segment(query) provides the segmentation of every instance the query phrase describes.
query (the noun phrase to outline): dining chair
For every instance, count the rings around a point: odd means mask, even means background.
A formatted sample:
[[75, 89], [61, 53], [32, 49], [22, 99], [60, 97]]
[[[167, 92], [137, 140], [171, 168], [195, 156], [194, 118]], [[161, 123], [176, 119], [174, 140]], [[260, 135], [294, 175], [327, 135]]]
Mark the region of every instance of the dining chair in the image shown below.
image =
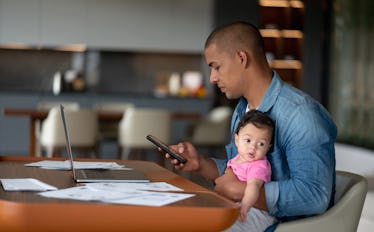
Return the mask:
[[[120, 149], [119, 154], [121, 159], [129, 159], [129, 155], [136, 152], [143, 154], [148, 150], [152, 149], [156, 151], [156, 147], [150, 142], [146, 138], [147, 135], [150, 134], [154, 135], [167, 144], [170, 143], [171, 135], [171, 116], [169, 110], [150, 108], [138, 108], [134, 107], [128, 109], [119, 123], [118, 137]], [[158, 161], [162, 163], [162, 159], [159, 158]]]
[[[65, 108], [65, 115], [72, 148], [80, 151], [86, 154], [90, 152], [94, 154], [98, 159], [98, 146], [97, 142], [98, 126], [97, 116], [95, 111], [86, 109], [77, 109]], [[47, 157], [60, 156], [62, 152], [66, 147], [66, 143], [60, 111], [58, 107], [53, 107], [49, 112], [47, 118], [42, 123], [41, 127], [40, 142], [42, 151], [46, 151]]]
[[[78, 109], [80, 108], [80, 104], [78, 102], [70, 101], [39, 101], [36, 106], [37, 110], [44, 110], [48, 111], [52, 109], [53, 107], [57, 107], [61, 104], [63, 104], [65, 108], [72, 109]], [[41, 122], [40, 120], [36, 120], [35, 123], [35, 132], [34, 130], [36, 140], [35, 149], [36, 150], [35, 152], [37, 156], [41, 156], [40, 138], [41, 128]]]
[[41, 101], [37, 103], [37, 109], [40, 110], [49, 110], [60, 105], [60, 104], [64, 105], [65, 109], [78, 109], [80, 108], [80, 104], [78, 102], [70, 101]]
[[212, 149], [223, 147], [228, 142], [230, 133], [229, 130], [230, 123], [233, 110], [228, 106], [219, 106], [214, 108], [210, 111], [206, 117], [197, 122], [193, 124], [189, 127], [187, 132], [188, 136], [187, 140], [191, 141], [194, 145], [198, 147], [202, 147]]
[[323, 214], [311, 217], [288, 222], [280, 223], [275, 230], [277, 232], [294, 232], [298, 231], [309, 232], [322, 231], [345, 232], [355, 232], [357, 229], [362, 211], [368, 187], [367, 179], [360, 175], [344, 171], [337, 171], [336, 176], [336, 183], [335, 204]]

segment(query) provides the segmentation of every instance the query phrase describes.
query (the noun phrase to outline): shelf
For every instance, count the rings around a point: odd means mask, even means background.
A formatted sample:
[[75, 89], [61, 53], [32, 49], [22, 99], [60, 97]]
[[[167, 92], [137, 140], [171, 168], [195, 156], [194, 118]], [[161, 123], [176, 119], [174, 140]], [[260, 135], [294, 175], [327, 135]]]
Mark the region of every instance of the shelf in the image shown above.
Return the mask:
[[282, 80], [291, 85], [297, 88], [301, 88], [302, 78], [302, 62], [298, 60], [272, 60], [274, 61], [269, 61], [269, 65], [278, 73]]
[[281, 31], [277, 29], [260, 29], [260, 31], [261, 35], [265, 38], [279, 38], [283, 37], [281, 35]]
[[260, 29], [260, 31], [261, 35], [265, 38], [288, 38], [303, 39], [303, 32], [300, 30], [290, 30], [282, 29], [284, 30], [274, 29]]
[[304, 8], [304, 4], [302, 1], [298, 0], [259, 0], [259, 5], [262, 7], [287, 7], [300, 8]]
[[302, 30], [304, 22], [304, 2], [297, 0], [285, 1], [287, 0], [259, 0], [261, 19], [260, 18], [261, 28], [272, 29], [289, 29]]
[[304, 3], [300, 0], [259, 0], [260, 12], [261, 16], [260, 21], [260, 32], [264, 39], [265, 49], [270, 67], [276, 71], [284, 81], [298, 88], [301, 88], [302, 78], [302, 67], [303, 69], [302, 56], [304, 35], [303, 31], [304, 19]]
[[289, 7], [289, 1], [285, 0], [259, 0], [259, 5], [262, 7]]
[[302, 58], [303, 32], [299, 30], [289, 30], [267, 29], [261, 29], [260, 32], [264, 39], [265, 47], [265, 51], [272, 54], [274, 59], [294, 59], [301, 60]]
[[278, 69], [294, 69], [301, 70], [302, 68], [302, 62], [298, 60], [271, 60], [273, 61], [269, 61], [269, 65], [273, 68]]

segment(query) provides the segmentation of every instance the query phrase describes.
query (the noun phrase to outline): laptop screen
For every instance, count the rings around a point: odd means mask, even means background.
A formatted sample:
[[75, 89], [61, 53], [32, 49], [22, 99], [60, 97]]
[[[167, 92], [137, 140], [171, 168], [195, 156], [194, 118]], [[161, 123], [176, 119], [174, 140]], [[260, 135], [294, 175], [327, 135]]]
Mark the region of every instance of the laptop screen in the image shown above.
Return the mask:
[[69, 136], [66, 123], [65, 115], [64, 111], [64, 107], [61, 103], [60, 105], [60, 108], [61, 116], [63, 124], [64, 131], [66, 142], [66, 148], [69, 160], [70, 160], [71, 168], [73, 172], [73, 176], [75, 180], [76, 178], [76, 174], [75, 172], [73, 158], [71, 145]]

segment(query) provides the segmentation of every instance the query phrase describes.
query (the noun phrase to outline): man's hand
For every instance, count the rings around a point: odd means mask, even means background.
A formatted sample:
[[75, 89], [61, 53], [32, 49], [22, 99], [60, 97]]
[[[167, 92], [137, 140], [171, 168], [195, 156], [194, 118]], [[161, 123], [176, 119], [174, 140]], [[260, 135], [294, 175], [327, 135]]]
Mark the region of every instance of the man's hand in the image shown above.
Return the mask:
[[[174, 167], [179, 170], [186, 171], [194, 171], [200, 173], [204, 177], [209, 180], [214, 181], [218, 176], [218, 170], [216, 165], [214, 161], [210, 158], [202, 155], [198, 153], [195, 147], [189, 142], [182, 142], [175, 145], [171, 145], [170, 148], [178, 153], [184, 157], [188, 161], [184, 164], [180, 164], [177, 159], [172, 159], [171, 162]], [[169, 154], [165, 154], [165, 158], [171, 158]]]
[[215, 180], [216, 187], [215, 185], [215, 191], [221, 195], [226, 197], [234, 201], [241, 201], [241, 200], [244, 195], [245, 188], [246, 186], [246, 182], [243, 182], [239, 180], [233, 172], [231, 168], [227, 168], [224, 175], [223, 175], [219, 177]]
[[171, 149], [175, 151], [182, 156], [187, 160], [187, 162], [183, 164], [178, 161], [179, 160], [173, 159], [167, 152], [165, 155], [166, 158], [171, 159], [171, 163], [176, 169], [186, 171], [198, 171], [200, 168], [199, 155], [197, 151], [193, 145], [191, 143], [187, 142], [182, 142], [175, 145], [171, 145], [170, 148]]

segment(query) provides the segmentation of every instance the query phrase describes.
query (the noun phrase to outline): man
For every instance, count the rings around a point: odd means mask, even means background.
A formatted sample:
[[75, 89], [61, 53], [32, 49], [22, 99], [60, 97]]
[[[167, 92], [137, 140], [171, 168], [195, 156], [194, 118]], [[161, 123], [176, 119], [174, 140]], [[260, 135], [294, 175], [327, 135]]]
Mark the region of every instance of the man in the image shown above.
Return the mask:
[[[268, 158], [272, 167], [272, 178], [261, 190], [259, 199], [253, 208], [248, 212], [246, 223], [237, 222], [228, 230], [235, 231], [263, 231], [267, 228], [272, 230], [277, 222], [323, 213], [332, 204], [335, 187], [335, 157], [334, 144], [337, 132], [336, 127], [326, 110], [317, 102], [305, 93], [282, 82], [278, 74], [270, 69], [265, 56], [263, 40], [258, 30], [253, 25], [243, 22], [237, 22], [215, 29], [208, 38], [205, 45], [205, 57], [207, 64], [211, 67], [210, 82], [218, 86], [228, 99], [240, 99], [232, 116], [231, 129], [231, 135], [235, 130], [238, 123], [245, 112], [251, 109], [257, 109], [267, 113], [275, 122], [274, 147]], [[236, 201], [240, 201], [244, 194], [245, 182], [240, 182], [229, 168], [225, 172], [227, 161], [238, 154], [233, 137], [231, 143], [226, 146], [227, 160], [212, 159], [199, 154], [193, 145], [187, 141], [171, 146], [189, 161], [183, 165], [174, 160], [172, 162], [176, 168], [186, 171], [197, 171], [206, 178], [215, 182], [215, 190], [220, 194]], [[167, 158], [171, 157], [166, 153]]]

